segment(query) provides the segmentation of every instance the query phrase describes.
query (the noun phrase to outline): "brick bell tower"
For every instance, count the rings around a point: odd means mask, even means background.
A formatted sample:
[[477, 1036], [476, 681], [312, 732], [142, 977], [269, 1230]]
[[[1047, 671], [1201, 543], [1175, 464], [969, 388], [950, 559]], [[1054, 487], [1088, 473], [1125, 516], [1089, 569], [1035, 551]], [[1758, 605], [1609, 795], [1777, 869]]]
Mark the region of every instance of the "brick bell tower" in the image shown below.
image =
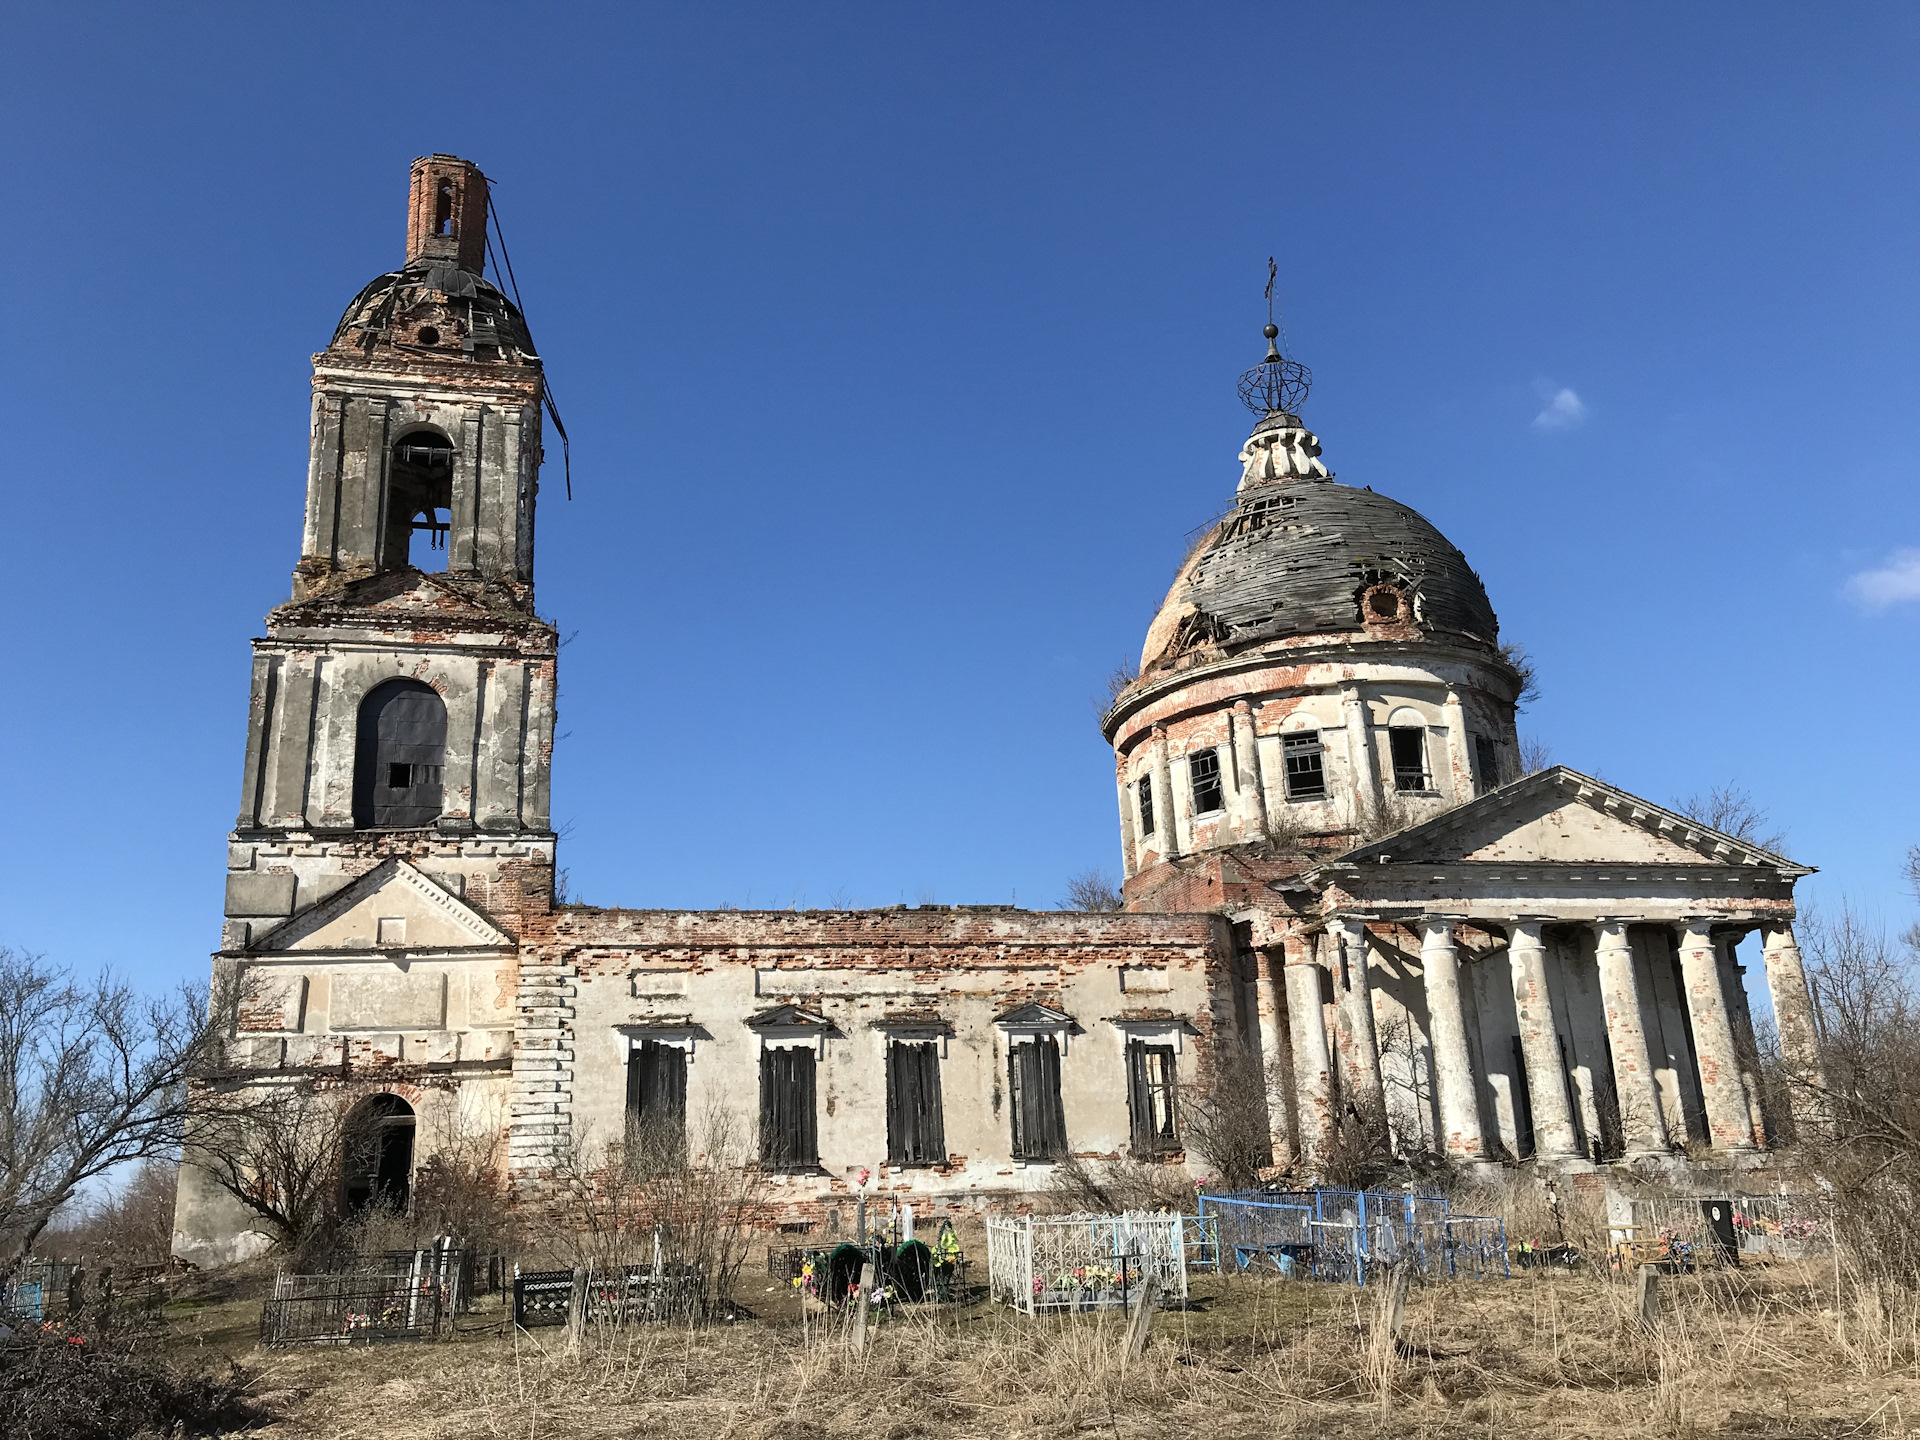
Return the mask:
[[[274, 609], [253, 649], [251, 702], [239, 812], [231, 837], [223, 954], [240, 957], [386, 860], [405, 860], [454, 896], [495, 914], [550, 897], [554, 840], [549, 821], [549, 774], [554, 722], [556, 631], [534, 611], [534, 532], [542, 442], [543, 368], [518, 307], [486, 278], [488, 181], [473, 162], [436, 154], [412, 162], [405, 266], [371, 281], [349, 304], [327, 348], [315, 356], [304, 527], [290, 602]], [[377, 947], [379, 934], [348, 942]]]

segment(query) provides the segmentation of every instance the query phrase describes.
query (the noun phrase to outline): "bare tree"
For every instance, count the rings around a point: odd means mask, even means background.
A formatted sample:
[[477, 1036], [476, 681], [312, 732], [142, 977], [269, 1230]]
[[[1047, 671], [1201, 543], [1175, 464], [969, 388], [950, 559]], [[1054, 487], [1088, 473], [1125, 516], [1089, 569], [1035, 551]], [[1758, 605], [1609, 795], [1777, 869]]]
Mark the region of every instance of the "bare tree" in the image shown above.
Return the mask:
[[1117, 912], [1123, 908], [1123, 899], [1121, 891], [1108, 874], [1097, 869], [1088, 869], [1069, 878], [1065, 897], [1057, 908], [1064, 911], [1087, 912]]
[[1783, 832], [1768, 829], [1769, 819], [1766, 811], [1757, 805], [1743, 787], [1731, 783], [1687, 796], [1676, 805], [1676, 810], [1684, 816], [1719, 832], [1776, 854], [1785, 854], [1786, 837]]
[[1538, 773], [1551, 767], [1554, 762], [1550, 748], [1535, 736], [1522, 734], [1519, 738], [1519, 756], [1522, 777]]
[[339, 1219], [340, 1180], [357, 1137], [344, 1123], [351, 1097], [347, 1092], [319, 1088], [311, 1078], [250, 1080], [227, 1077], [196, 1087], [196, 1102], [184, 1136], [184, 1156], [275, 1230], [281, 1247], [304, 1255], [329, 1243]]
[[1132, 660], [1122, 660], [1107, 676], [1104, 683], [1105, 703], [1100, 707], [1103, 712], [1140, 676], [1138, 666]]
[[209, 1058], [225, 1028], [225, 1006], [211, 1006], [207, 990], [190, 987], [159, 997], [141, 996], [106, 972], [86, 982], [33, 956], [0, 947], [0, 1274], [10, 1270], [29, 1251], [54, 1215], [86, 1185], [120, 1167], [166, 1155], [179, 1144], [187, 1114], [187, 1081]]
[[1861, 1274], [1911, 1290], [1920, 1289], [1920, 966], [1911, 945], [1897, 948], [1845, 905], [1835, 917], [1802, 918], [1807, 968], [1820, 1038], [1824, 1085], [1816, 1085], [1801, 1074], [1789, 1072], [1788, 1083], [1815, 1094], [1819, 1123], [1804, 1125], [1798, 1139], [1817, 1171], [1833, 1189], [1838, 1233]]

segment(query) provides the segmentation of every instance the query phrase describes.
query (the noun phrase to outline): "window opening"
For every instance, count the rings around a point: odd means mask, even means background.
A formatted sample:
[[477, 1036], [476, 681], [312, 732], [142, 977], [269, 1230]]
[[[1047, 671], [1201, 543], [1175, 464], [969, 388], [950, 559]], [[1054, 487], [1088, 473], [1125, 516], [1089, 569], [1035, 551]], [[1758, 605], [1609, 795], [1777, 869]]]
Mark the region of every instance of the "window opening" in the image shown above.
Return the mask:
[[1012, 1121], [1012, 1154], [1015, 1159], [1045, 1161], [1061, 1159], [1068, 1153], [1060, 1084], [1060, 1051], [1058, 1041], [1052, 1036], [1023, 1038], [1009, 1047], [1009, 1073]]
[[[419, 431], [400, 440], [391, 451], [382, 566], [389, 570], [415, 564], [410, 545], [416, 532], [426, 531], [430, 552], [441, 551], [440, 567], [444, 568], [451, 519], [452, 489], [455, 453], [451, 442], [440, 435]], [[425, 338], [429, 331], [421, 331], [422, 343], [436, 343]]]
[[1128, 1040], [1126, 1057], [1132, 1152], [1137, 1159], [1161, 1156], [1180, 1150], [1177, 1115], [1177, 1078], [1175, 1050], [1171, 1044], [1149, 1044], [1137, 1038]]
[[436, 236], [451, 237], [455, 234], [453, 216], [455, 193], [455, 188], [452, 180], [442, 180], [439, 184], [436, 197], [435, 227], [434, 232]]
[[378, 1205], [400, 1214], [409, 1203], [416, 1118], [411, 1107], [398, 1096], [383, 1094], [370, 1097], [347, 1118], [342, 1161], [343, 1205], [347, 1214], [356, 1215]]
[[935, 1041], [890, 1041], [887, 1056], [887, 1112], [889, 1165], [897, 1166], [943, 1165], [947, 1160], [939, 1063], [939, 1045]]
[[687, 1055], [685, 1048], [645, 1038], [631, 1048], [628, 1061], [625, 1124], [627, 1165], [646, 1174], [671, 1169], [685, 1157], [685, 1126]]
[[1474, 739], [1475, 754], [1482, 785], [1486, 788], [1497, 788], [1501, 782], [1498, 750], [1492, 738], [1478, 734]]
[[1282, 745], [1286, 791], [1288, 800], [1311, 800], [1324, 799], [1326, 794], [1323, 754], [1317, 730], [1284, 735]]
[[1155, 831], [1154, 801], [1151, 776], [1140, 777], [1136, 785], [1142, 838], [1152, 836]]
[[1191, 755], [1188, 762], [1192, 786], [1193, 801], [1196, 813], [1205, 813], [1221, 810], [1224, 805], [1217, 749], [1208, 749]]
[[808, 1046], [763, 1047], [761, 1058], [760, 1153], [762, 1167], [777, 1170], [803, 1170], [818, 1167], [815, 1104], [815, 1051]]
[[1426, 761], [1425, 728], [1407, 727], [1393, 727], [1388, 730], [1395, 789], [1399, 791], [1423, 791], [1430, 788]]
[[442, 808], [442, 783], [446, 730], [446, 704], [430, 686], [413, 679], [393, 679], [373, 689], [361, 703], [357, 721], [353, 824], [358, 828], [389, 829], [425, 827], [438, 821]]

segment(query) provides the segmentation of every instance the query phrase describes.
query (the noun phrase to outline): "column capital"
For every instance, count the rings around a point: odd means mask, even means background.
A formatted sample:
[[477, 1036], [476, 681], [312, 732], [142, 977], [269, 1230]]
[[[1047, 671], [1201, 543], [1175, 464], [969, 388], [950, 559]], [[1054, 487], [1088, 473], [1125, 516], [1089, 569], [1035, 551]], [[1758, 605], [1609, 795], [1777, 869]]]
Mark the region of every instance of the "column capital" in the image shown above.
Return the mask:
[[1507, 923], [1509, 934], [1508, 939], [1510, 949], [1518, 940], [1525, 940], [1529, 948], [1543, 947], [1544, 943], [1542, 931], [1547, 917], [1510, 917]]
[[1454, 930], [1464, 917], [1454, 915], [1426, 914], [1418, 917], [1415, 923], [1421, 932], [1423, 949], [1433, 945], [1444, 945], [1450, 947], [1454, 944]]
[[1628, 927], [1632, 922], [1623, 918], [1603, 917], [1590, 922], [1592, 929], [1596, 932], [1598, 947], [1610, 949], [1623, 949], [1629, 947]]
[[1699, 936], [1700, 944], [1698, 948], [1713, 948], [1712, 928], [1716, 921], [1715, 917], [1685, 917], [1672, 923], [1673, 928], [1681, 933], [1683, 943], [1695, 936]]

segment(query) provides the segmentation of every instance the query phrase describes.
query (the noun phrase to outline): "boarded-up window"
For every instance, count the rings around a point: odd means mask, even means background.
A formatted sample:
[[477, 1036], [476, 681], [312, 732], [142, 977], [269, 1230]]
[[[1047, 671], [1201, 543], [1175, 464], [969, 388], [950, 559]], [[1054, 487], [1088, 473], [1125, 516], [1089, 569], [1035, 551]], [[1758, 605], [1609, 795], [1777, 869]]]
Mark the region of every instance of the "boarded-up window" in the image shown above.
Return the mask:
[[685, 1157], [686, 1052], [683, 1048], [646, 1038], [630, 1050], [627, 1075], [626, 1139], [629, 1164], [651, 1171], [669, 1166]]
[[432, 825], [440, 818], [447, 721], [446, 704], [432, 688], [414, 679], [396, 679], [374, 688], [360, 705], [357, 724], [354, 799], [354, 820], [357, 828], [413, 828]]
[[1012, 1119], [1012, 1154], [1015, 1159], [1050, 1160], [1062, 1158], [1068, 1153], [1061, 1093], [1060, 1050], [1055, 1037], [1022, 1038], [1010, 1046], [1009, 1067]]
[[815, 1052], [811, 1047], [785, 1046], [764, 1048], [761, 1057], [760, 1155], [762, 1165], [771, 1169], [812, 1169], [818, 1164], [815, 1106]]
[[1127, 1070], [1132, 1154], [1144, 1159], [1180, 1150], [1176, 1109], [1177, 1097], [1176, 1059], [1174, 1046], [1149, 1044], [1137, 1038], [1129, 1040], [1127, 1047]]
[[934, 1042], [895, 1041], [888, 1044], [887, 1063], [888, 1164], [895, 1166], [940, 1165], [947, 1160], [939, 1066], [939, 1045]]

